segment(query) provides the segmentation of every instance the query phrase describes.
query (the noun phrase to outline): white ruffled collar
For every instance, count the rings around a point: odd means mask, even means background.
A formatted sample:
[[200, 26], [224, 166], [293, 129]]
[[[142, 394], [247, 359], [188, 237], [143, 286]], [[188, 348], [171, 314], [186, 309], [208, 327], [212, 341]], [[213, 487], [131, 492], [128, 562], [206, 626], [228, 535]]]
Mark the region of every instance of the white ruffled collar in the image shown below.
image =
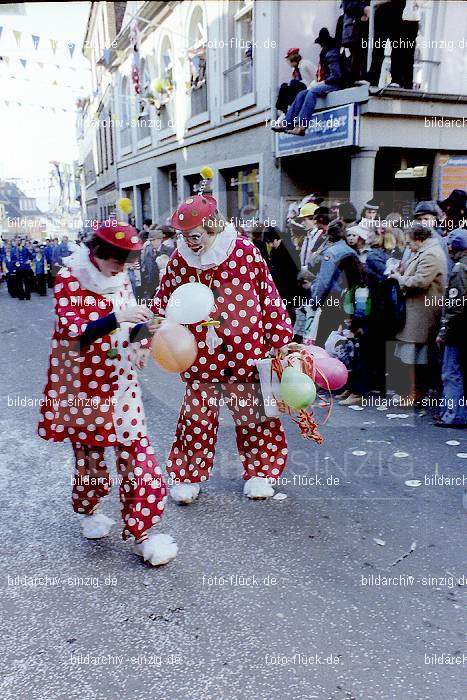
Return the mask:
[[233, 246], [238, 234], [234, 226], [230, 222], [220, 233], [216, 234], [216, 238], [211, 247], [204, 253], [197, 255], [190, 249], [181, 235], [177, 239], [177, 249], [180, 254], [188, 265], [194, 268], [205, 270], [218, 266], [226, 260], [232, 252]]
[[113, 294], [122, 289], [125, 283], [128, 279], [128, 273], [124, 271], [112, 277], [107, 277], [102, 274], [90, 259], [90, 252], [87, 246], [81, 246], [69, 256], [63, 259], [64, 265], [69, 268], [72, 273], [78, 280], [83, 288], [101, 294]]

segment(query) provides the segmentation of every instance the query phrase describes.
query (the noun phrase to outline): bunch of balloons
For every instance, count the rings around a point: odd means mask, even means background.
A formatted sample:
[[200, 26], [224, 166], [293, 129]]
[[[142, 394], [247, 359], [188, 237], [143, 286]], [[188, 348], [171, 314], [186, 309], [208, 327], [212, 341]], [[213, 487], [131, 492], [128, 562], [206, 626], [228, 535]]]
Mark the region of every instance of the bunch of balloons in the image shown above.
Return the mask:
[[322, 388], [333, 390], [341, 389], [346, 383], [348, 378], [348, 373], [344, 364], [337, 359], [330, 356], [325, 349], [311, 344], [306, 350], [314, 357], [314, 375], [313, 379], [296, 366], [289, 366], [284, 369], [282, 374], [279, 391], [281, 399], [290, 407], [297, 410], [305, 409], [316, 400], [316, 385]]

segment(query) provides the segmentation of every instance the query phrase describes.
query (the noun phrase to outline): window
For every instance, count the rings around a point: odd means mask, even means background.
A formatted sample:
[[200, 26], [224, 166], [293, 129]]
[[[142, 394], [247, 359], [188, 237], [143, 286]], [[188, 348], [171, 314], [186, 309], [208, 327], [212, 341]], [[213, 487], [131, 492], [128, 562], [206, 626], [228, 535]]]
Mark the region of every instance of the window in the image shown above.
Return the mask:
[[161, 43], [159, 59], [159, 81], [162, 88], [157, 96], [160, 107], [161, 129], [163, 130], [173, 126], [173, 118], [174, 114], [172, 96], [174, 88], [173, 69], [173, 48], [169, 37], [165, 36]]
[[108, 128], [107, 124], [108, 114], [105, 109], [102, 113], [103, 122], [102, 120], [102, 130], [103, 140], [102, 144], [103, 150], [103, 169], [107, 170], [109, 165], [108, 160], [108, 153], [107, 132], [107, 128]]
[[102, 144], [101, 131], [101, 126], [100, 117], [99, 115], [98, 125], [96, 133], [96, 137], [97, 159], [97, 170], [98, 174], [101, 174], [103, 170]]
[[151, 136], [150, 121], [150, 110], [149, 103], [145, 96], [150, 90], [151, 79], [146, 61], [143, 59], [140, 64], [140, 72], [141, 94], [138, 99], [138, 115], [137, 135], [138, 142]]
[[249, 0], [229, 2], [228, 25], [228, 53], [227, 68], [224, 72], [224, 93], [226, 102], [231, 102], [253, 92], [253, 2]]
[[120, 140], [121, 148], [125, 149], [131, 146], [131, 127], [130, 104], [130, 86], [128, 78], [125, 76], [122, 81], [121, 85], [120, 104]]
[[109, 155], [109, 159], [110, 165], [114, 165], [114, 157], [113, 134], [113, 122], [112, 124], [113, 117], [111, 112], [109, 110], [108, 117], [109, 140], [109, 148], [110, 152]]
[[192, 117], [207, 111], [208, 108], [207, 103], [206, 46], [207, 38], [202, 8], [198, 6], [192, 13], [189, 29], [189, 47], [188, 51], [189, 73], [189, 91], [191, 102], [191, 107], [190, 112]]

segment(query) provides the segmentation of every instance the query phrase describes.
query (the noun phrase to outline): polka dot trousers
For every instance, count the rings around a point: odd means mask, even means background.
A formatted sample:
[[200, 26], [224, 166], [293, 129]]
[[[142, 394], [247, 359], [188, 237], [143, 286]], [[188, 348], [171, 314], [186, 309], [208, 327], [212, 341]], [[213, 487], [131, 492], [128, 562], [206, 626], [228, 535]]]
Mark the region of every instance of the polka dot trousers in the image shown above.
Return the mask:
[[[127, 539], [131, 536], [138, 540], [145, 539], [147, 531], [160, 521], [163, 513], [167, 489], [148, 438], [144, 437], [132, 442], [130, 446], [119, 445], [115, 447], [119, 489], [124, 527], [121, 538]], [[105, 460], [104, 448], [100, 446], [90, 446], [83, 443], [72, 442], [76, 462], [72, 493], [72, 501], [74, 512], [90, 515], [94, 512], [101, 500], [111, 489], [111, 479]]]
[[257, 382], [228, 384], [195, 382], [187, 385], [183, 404], [180, 413], [174, 441], [167, 464], [167, 471], [172, 481], [193, 483], [205, 481], [209, 478], [213, 463], [216, 446], [220, 407], [225, 405], [230, 411], [235, 423], [237, 448], [243, 467], [243, 478], [247, 480], [255, 476], [278, 478], [285, 467], [287, 456], [287, 445], [284, 431], [279, 419], [265, 417], [261, 393]]

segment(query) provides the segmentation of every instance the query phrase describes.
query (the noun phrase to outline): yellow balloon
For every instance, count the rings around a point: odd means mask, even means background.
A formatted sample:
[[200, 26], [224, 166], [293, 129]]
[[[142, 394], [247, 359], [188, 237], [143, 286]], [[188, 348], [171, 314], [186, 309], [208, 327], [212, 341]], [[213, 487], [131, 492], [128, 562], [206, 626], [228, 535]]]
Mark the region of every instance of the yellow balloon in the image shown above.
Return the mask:
[[133, 208], [131, 200], [128, 198], [122, 198], [118, 200], [117, 206], [120, 211], [125, 214], [129, 214], [131, 213]]

